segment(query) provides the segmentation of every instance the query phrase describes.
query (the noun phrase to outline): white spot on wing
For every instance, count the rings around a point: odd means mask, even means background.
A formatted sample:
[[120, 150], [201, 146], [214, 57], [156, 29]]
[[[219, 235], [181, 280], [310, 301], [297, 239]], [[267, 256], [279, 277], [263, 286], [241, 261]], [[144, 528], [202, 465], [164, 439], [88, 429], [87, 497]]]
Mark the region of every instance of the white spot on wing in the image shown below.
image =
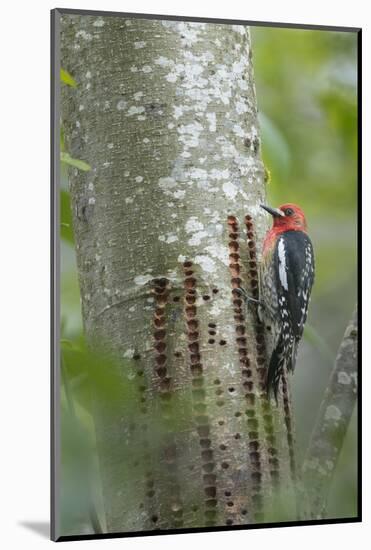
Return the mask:
[[286, 263], [285, 250], [284, 243], [283, 239], [280, 239], [278, 243], [278, 247], [279, 269], [279, 277], [282, 285], [285, 290], [288, 290], [288, 286], [286, 269]]

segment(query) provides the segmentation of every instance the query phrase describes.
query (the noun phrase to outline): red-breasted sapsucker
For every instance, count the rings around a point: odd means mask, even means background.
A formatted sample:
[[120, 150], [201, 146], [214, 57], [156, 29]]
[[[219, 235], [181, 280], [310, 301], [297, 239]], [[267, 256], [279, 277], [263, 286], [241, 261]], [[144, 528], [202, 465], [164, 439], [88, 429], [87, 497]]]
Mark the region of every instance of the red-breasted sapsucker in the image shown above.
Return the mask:
[[273, 388], [276, 401], [280, 380], [285, 366], [288, 371], [294, 371], [298, 345], [301, 338], [306, 320], [309, 300], [314, 278], [314, 260], [313, 247], [307, 232], [307, 223], [302, 209], [298, 205], [287, 203], [275, 209], [261, 204], [261, 207], [273, 216], [273, 226], [267, 233], [264, 240], [262, 258], [260, 269], [259, 291], [260, 295], [259, 316], [266, 328], [269, 363], [267, 377], [267, 387], [268, 395]]

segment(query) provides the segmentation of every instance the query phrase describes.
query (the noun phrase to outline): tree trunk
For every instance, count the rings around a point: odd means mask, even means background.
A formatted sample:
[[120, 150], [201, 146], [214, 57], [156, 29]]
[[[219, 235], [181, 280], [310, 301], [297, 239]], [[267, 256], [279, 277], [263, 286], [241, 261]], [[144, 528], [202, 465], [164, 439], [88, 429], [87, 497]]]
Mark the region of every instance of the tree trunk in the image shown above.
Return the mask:
[[313, 519], [319, 519], [327, 517], [327, 500], [347, 431], [353, 413], [357, 398], [357, 364], [358, 340], [357, 311], [355, 311], [349, 323], [340, 346], [334, 367], [322, 402], [303, 466], [305, 485], [309, 503], [310, 514]]
[[288, 490], [295, 475], [292, 425], [287, 383], [277, 407], [267, 401], [264, 390], [265, 362], [264, 332], [253, 311], [247, 311], [235, 289], [241, 285], [257, 296], [257, 263], [267, 219], [257, 205], [264, 201], [265, 190], [248, 28], [243, 26], [107, 17], [65, 15], [62, 19], [62, 65], [78, 82], [77, 88], [64, 87], [62, 115], [69, 154], [92, 165], [91, 172], [71, 171], [70, 182], [84, 325], [90, 345], [104, 341], [121, 361], [122, 384], [132, 377], [136, 390], [130, 423], [123, 413], [111, 416], [103, 405], [94, 412], [108, 532], [255, 523], [266, 519], [274, 488], [280, 483]]

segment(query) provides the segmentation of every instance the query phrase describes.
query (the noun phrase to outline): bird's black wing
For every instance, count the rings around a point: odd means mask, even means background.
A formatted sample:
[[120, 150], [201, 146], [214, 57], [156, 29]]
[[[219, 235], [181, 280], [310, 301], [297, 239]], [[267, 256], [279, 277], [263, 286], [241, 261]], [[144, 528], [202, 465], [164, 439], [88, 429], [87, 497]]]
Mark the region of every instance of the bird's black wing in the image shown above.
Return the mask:
[[286, 231], [279, 236], [275, 245], [273, 263], [275, 271], [275, 279], [278, 303], [277, 322], [280, 328], [278, 335], [277, 342], [269, 363], [267, 381], [268, 391], [273, 388], [276, 397], [280, 380], [285, 364], [287, 369], [293, 371], [295, 366], [298, 344], [302, 336], [306, 320], [310, 294], [314, 279], [314, 259], [312, 243], [306, 233], [299, 231]]
[[275, 249], [276, 282], [282, 322], [289, 322], [292, 330], [296, 338], [301, 338], [306, 318], [310, 295], [314, 279], [314, 257], [312, 244], [310, 239], [306, 233], [299, 231], [289, 231], [284, 233], [277, 239], [277, 243]]

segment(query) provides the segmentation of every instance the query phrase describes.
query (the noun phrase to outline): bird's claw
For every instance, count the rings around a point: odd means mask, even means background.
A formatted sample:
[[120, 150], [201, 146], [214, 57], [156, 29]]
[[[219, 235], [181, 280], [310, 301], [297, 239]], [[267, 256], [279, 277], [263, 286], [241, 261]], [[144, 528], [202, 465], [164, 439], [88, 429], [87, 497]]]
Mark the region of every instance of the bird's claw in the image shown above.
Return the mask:
[[240, 287], [236, 288], [238, 289], [235, 289], [240, 296], [244, 299], [245, 303], [254, 303], [260, 306], [263, 306], [263, 303], [259, 300], [251, 297], [247, 294], [246, 290]]
[[244, 288], [239, 287], [235, 289], [235, 292], [242, 297], [246, 301], [248, 297], [246, 292]]

